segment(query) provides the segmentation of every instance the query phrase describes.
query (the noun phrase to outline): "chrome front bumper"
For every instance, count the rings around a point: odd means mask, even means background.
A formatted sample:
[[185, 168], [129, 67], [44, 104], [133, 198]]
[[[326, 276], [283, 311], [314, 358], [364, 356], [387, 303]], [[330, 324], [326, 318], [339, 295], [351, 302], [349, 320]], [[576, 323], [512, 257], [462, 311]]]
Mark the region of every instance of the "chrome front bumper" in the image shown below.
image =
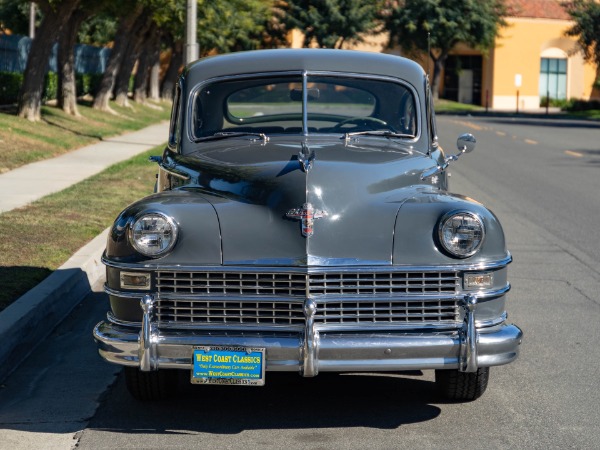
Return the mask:
[[295, 371], [307, 377], [316, 375], [321, 371], [337, 372], [360, 371], [392, 371], [434, 369], [456, 369], [466, 372], [474, 372], [477, 368], [507, 364], [517, 358], [522, 338], [522, 332], [517, 326], [504, 323], [488, 327], [477, 327], [473, 318], [478, 298], [469, 295], [464, 298], [465, 320], [462, 328], [450, 331], [345, 333], [321, 330], [313, 323], [314, 305], [308, 300], [305, 307], [305, 313], [307, 318], [305, 330], [297, 333], [257, 332], [226, 332], [195, 330], [162, 330], [152, 321], [153, 309], [153, 300], [151, 296], [145, 296], [141, 303], [144, 311], [144, 320], [140, 329], [108, 321], [100, 322], [94, 329], [94, 337], [97, 342], [100, 355], [109, 362], [136, 367], [143, 371], [171, 368], [192, 369], [193, 346], [221, 346], [260, 347], [266, 349], [266, 371]]

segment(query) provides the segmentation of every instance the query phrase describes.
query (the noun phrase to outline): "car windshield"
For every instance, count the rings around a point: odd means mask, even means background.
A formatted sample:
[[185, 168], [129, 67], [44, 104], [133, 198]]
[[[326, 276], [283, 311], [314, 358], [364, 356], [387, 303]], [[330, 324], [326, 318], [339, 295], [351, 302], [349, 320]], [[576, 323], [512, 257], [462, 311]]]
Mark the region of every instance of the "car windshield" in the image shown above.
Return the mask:
[[204, 85], [197, 91], [192, 113], [193, 137], [197, 140], [225, 133], [263, 133], [269, 136], [280, 134], [352, 133], [374, 131], [389, 131], [378, 135], [404, 138], [416, 138], [418, 126], [415, 100], [412, 90], [402, 83], [384, 79], [361, 78], [354, 76], [308, 75], [304, 81], [302, 75], [286, 75], [254, 78], [249, 77], [221, 80]]

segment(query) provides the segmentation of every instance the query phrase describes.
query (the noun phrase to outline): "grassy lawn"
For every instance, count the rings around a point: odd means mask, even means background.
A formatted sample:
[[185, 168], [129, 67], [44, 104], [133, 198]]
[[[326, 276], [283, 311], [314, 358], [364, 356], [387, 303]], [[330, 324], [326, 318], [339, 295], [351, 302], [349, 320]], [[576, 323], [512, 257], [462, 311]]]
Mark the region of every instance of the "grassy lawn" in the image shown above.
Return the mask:
[[90, 103], [78, 105], [81, 117], [77, 118], [66, 114], [56, 107], [46, 106], [42, 108], [43, 121], [35, 123], [16, 117], [14, 111], [0, 111], [0, 174], [26, 164], [60, 155], [74, 149], [97, 142], [108, 137], [143, 128], [149, 125], [169, 118], [171, 104], [161, 103], [146, 105], [135, 105], [130, 108], [120, 107], [112, 102], [111, 106], [119, 115], [102, 112], [92, 109]]
[[450, 100], [443, 99], [439, 99], [435, 101], [434, 106], [436, 113], [459, 113], [477, 111], [482, 111], [485, 109], [480, 106], [455, 102]]
[[130, 203], [152, 192], [157, 170], [156, 164], [148, 162], [148, 156], [162, 154], [163, 146], [153, 149], [130, 160], [114, 165], [101, 173], [58, 193], [50, 195], [23, 208], [0, 214], [0, 311], [36, 285], [69, 259], [71, 255], [111, 224], [121, 210]]

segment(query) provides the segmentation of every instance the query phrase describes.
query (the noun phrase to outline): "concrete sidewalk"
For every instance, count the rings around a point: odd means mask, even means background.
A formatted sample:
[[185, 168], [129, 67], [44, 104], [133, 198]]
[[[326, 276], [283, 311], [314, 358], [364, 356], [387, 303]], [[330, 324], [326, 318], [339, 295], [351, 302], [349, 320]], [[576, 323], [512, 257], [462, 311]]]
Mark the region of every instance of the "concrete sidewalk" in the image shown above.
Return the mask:
[[[108, 229], [81, 249], [44, 281], [29, 291], [0, 313], [0, 381], [6, 378], [70, 313], [90, 291], [92, 286], [98, 283], [105, 274], [100, 260], [106, 241]], [[164, 122], [138, 131], [107, 139], [99, 143], [82, 148], [53, 159], [31, 164], [0, 175], [0, 213], [20, 207], [54, 192], [62, 190], [95, 174], [116, 163], [130, 158], [151, 148], [166, 143], [168, 136], [168, 123]]]
[[168, 122], [163, 122], [138, 131], [106, 139], [102, 141], [62, 155], [58, 157], [33, 163], [5, 173], [0, 175], [0, 213], [24, 206], [49, 194], [60, 191], [93, 175], [118, 162], [126, 160], [140, 153], [166, 142], [168, 138]]

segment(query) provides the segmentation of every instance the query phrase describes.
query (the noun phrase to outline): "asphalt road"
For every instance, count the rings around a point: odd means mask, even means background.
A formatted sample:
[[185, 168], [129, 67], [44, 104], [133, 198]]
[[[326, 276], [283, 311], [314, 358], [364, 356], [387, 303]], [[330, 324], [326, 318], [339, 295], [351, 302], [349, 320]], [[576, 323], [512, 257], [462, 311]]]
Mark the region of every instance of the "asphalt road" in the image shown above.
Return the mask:
[[483, 398], [468, 404], [441, 403], [434, 394], [432, 373], [344, 375], [323, 375], [307, 380], [293, 375], [267, 374], [267, 386], [260, 388], [186, 386], [183, 394], [170, 401], [151, 404], [137, 403], [129, 397], [118, 369], [99, 360], [90, 337], [92, 324], [101, 319], [108, 302], [101, 293], [90, 297], [0, 389], [0, 448], [48, 448], [67, 449], [76, 444], [81, 449], [116, 448], [430, 448], [597, 448], [600, 444], [600, 288], [600, 243], [596, 226], [600, 213], [600, 124], [587, 122], [442, 116], [438, 120], [442, 144], [448, 152], [454, 150], [456, 137], [466, 131], [475, 134], [479, 142], [475, 151], [451, 165], [451, 190], [475, 198], [490, 207], [502, 221], [514, 259], [509, 273], [513, 288], [509, 296], [509, 318], [524, 329], [525, 339], [518, 362], [492, 369], [490, 385]]

